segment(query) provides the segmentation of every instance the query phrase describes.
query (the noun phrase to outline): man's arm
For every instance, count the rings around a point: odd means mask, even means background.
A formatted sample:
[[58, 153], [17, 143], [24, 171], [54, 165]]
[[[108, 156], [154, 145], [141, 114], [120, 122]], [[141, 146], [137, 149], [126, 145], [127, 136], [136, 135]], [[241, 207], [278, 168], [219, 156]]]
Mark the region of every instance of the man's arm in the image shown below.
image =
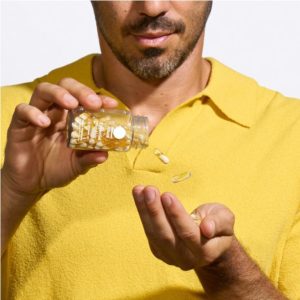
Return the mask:
[[250, 300], [281, 300], [286, 299], [271, 283], [254, 262], [245, 252], [235, 237], [233, 232], [234, 216], [230, 210], [221, 204], [205, 204], [196, 209], [195, 213], [200, 219], [199, 226], [185, 210], [175, 196], [170, 193], [165, 193], [161, 195], [158, 189], [153, 187], [136, 186], [133, 190], [134, 199], [152, 252], [156, 257], [169, 264], [177, 266], [184, 270], [195, 270], [209, 298], [219, 300], [229, 299]]
[[3, 255], [7, 247], [9, 241], [25, 216], [30, 208], [32, 203], [36, 202], [37, 196], [23, 196], [19, 194], [13, 189], [11, 189], [5, 174], [3, 174], [1, 169], [1, 256]]
[[287, 298], [280, 293], [272, 284], [259, 268], [255, 262], [250, 258], [240, 244], [237, 239], [234, 238], [230, 248], [214, 262], [209, 265], [196, 269], [196, 273], [202, 284], [208, 296], [212, 299], [220, 300], [229, 299], [256, 300], [282, 300]]
[[101, 107], [112, 108], [117, 107], [117, 101], [108, 97], [96, 95], [94, 91], [73, 79], [65, 78], [56, 85], [48, 83], [40, 83], [34, 90], [29, 104], [20, 104], [16, 107], [7, 135], [4, 164], [1, 173], [2, 178], [1, 187], [1, 225], [2, 229], [1, 236], [1, 254], [4, 253], [10, 239], [26, 214], [39, 198], [50, 189], [65, 185], [73, 180], [78, 176], [106, 160], [108, 156], [107, 152], [75, 151], [67, 147], [65, 131], [66, 123], [66, 110], [70, 110], [80, 105], [92, 111], [98, 111]]

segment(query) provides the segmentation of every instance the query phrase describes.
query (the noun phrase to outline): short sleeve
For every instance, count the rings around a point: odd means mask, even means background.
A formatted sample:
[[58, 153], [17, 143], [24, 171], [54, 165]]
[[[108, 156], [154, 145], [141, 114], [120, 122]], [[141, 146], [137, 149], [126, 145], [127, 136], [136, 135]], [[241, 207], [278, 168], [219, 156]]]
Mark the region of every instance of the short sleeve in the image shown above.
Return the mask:
[[1, 150], [1, 165], [3, 164], [4, 156], [4, 151], [6, 143], [7, 133], [8, 128], [10, 124], [15, 108], [18, 104], [23, 103], [29, 103], [34, 88], [37, 83], [37, 81], [34, 82], [21, 84], [18, 85], [6, 86], [0, 88], [1, 92]]
[[279, 289], [291, 300], [300, 300], [300, 211], [298, 210], [292, 227], [285, 246], [281, 263], [278, 285]]

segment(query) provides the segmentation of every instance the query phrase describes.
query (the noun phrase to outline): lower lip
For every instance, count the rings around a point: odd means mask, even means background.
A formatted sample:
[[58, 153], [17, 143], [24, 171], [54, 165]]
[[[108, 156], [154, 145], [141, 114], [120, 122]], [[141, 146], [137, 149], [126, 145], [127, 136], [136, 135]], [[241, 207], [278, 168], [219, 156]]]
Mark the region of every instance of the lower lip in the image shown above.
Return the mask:
[[161, 45], [164, 41], [168, 39], [170, 35], [166, 35], [162, 36], [150, 38], [138, 36], [135, 36], [135, 38], [137, 41], [141, 46], [150, 47], [156, 47]]

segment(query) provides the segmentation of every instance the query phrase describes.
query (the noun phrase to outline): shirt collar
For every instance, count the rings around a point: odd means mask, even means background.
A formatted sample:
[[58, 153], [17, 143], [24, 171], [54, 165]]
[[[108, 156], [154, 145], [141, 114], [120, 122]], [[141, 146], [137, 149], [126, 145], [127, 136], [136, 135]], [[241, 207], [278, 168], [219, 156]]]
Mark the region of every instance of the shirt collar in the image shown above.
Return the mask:
[[258, 86], [254, 80], [243, 75], [227, 67], [215, 59], [211, 58], [207, 58], [211, 65], [211, 75], [207, 86], [200, 94], [209, 98], [227, 118], [228, 118], [243, 126], [250, 127], [254, 124], [255, 118], [256, 103]]
[[[246, 127], [250, 127], [254, 124], [258, 85], [254, 80], [239, 73], [222, 64], [222, 63], [213, 58], [205, 58], [211, 65], [211, 72], [208, 84], [205, 89], [190, 99], [181, 104], [179, 107], [186, 105], [192, 101], [202, 98], [204, 96], [210, 99], [213, 103], [228, 119]], [[95, 91], [115, 98], [116, 97], [105, 89], [96, 87], [92, 77], [89, 84]], [[123, 103], [122, 108], [127, 108]], [[91, 62], [93, 57], [94, 56], [90, 56]]]

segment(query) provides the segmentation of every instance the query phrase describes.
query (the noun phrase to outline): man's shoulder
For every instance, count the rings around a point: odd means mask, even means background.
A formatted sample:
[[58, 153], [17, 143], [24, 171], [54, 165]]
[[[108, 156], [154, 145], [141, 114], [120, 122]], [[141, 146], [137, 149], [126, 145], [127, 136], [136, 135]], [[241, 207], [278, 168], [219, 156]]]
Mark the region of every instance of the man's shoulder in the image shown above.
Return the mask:
[[285, 119], [286, 122], [295, 120], [300, 118], [300, 99], [293, 98], [285, 96], [279, 92], [260, 85], [256, 80], [232, 68], [225, 65], [219, 61], [213, 58], [209, 58], [212, 68], [210, 79], [206, 91], [207, 94], [222, 111], [225, 115], [241, 124], [248, 126], [256, 124], [262, 120], [272, 122], [278, 121], [280, 119]]
[[281, 93], [258, 85], [257, 92], [256, 107], [257, 105], [256, 111], [256, 115], [257, 119], [258, 119], [264, 116], [266, 117], [270, 116], [275, 121], [283, 121], [286, 123], [293, 123], [298, 121], [299, 124], [300, 118], [300, 99], [295, 98], [286, 96]]
[[57, 84], [59, 80], [66, 77], [70, 77], [88, 86], [94, 85], [93, 81], [92, 66], [92, 61], [96, 54], [89, 54], [71, 63], [55, 69], [50, 72], [46, 75], [38, 79], [41, 83], [45, 81], [50, 83]]
[[[5, 86], [1, 87], [1, 98], [6, 102], [10, 102], [7, 104], [14, 104], [11, 102], [28, 102], [33, 91], [38, 84], [42, 82], [48, 82], [53, 84], [57, 84], [59, 80], [65, 77], [71, 77], [83, 83], [90, 83], [92, 76], [92, 72], [91, 63], [93, 58], [96, 54], [89, 54], [69, 64], [54, 69], [47, 74], [43, 76], [37, 78], [30, 82], [23, 83]], [[6, 97], [10, 99], [9, 101], [6, 101]], [[11, 100], [14, 99], [15, 101]]]

